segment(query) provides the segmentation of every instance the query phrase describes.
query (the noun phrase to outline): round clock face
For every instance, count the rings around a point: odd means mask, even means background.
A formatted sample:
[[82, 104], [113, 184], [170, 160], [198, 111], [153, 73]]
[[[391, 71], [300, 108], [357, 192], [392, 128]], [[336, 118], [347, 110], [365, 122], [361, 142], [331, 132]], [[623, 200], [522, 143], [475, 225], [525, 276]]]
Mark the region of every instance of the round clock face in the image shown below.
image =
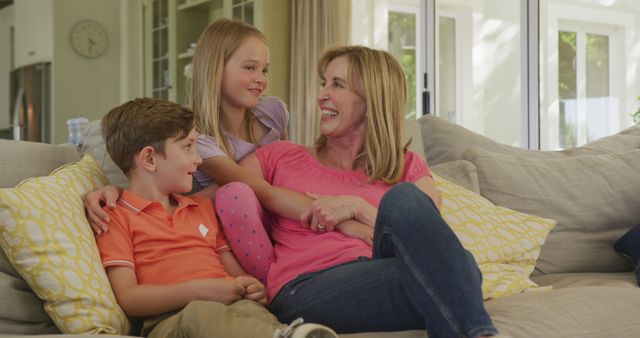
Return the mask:
[[106, 52], [108, 45], [108, 36], [104, 28], [98, 23], [92, 20], [84, 20], [75, 24], [71, 30], [70, 38], [73, 49], [81, 56], [89, 58], [97, 58]]

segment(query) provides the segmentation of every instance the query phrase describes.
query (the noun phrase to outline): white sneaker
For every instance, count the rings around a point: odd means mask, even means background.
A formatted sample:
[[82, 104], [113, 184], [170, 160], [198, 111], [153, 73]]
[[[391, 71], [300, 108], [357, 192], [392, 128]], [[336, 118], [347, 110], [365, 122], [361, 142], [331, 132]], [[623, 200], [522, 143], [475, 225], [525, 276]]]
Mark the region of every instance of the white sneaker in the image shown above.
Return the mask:
[[338, 336], [333, 330], [326, 326], [318, 324], [310, 323], [304, 324], [303, 318], [298, 318], [290, 323], [286, 328], [278, 329], [277, 328], [273, 335], [273, 338], [338, 338]]

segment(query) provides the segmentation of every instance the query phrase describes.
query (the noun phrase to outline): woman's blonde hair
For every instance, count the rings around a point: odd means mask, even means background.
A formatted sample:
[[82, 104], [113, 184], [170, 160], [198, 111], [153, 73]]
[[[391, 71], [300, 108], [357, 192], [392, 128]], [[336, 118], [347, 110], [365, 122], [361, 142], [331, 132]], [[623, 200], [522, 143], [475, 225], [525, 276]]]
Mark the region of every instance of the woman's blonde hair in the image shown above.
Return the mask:
[[[317, 68], [318, 74], [322, 78], [329, 63], [339, 57], [344, 57], [346, 61], [346, 80], [350, 88], [360, 95], [366, 101], [367, 113], [367, 124], [364, 147], [358, 157], [363, 159], [365, 164], [365, 171], [370, 180], [380, 180], [387, 183], [397, 183], [402, 176], [404, 169], [404, 154], [407, 146], [402, 144], [403, 135], [403, 126], [406, 101], [406, 84], [405, 75], [400, 65], [390, 53], [381, 50], [377, 50], [361, 46], [347, 46], [334, 48], [326, 51], [320, 59]], [[316, 149], [320, 150], [326, 146], [326, 137], [321, 135], [316, 141]], [[358, 93], [357, 88], [362, 88], [363, 93]], [[359, 78], [362, 83], [355, 83]]]
[[[192, 60], [193, 74], [189, 99], [191, 107], [196, 114], [196, 128], [202, 134], [214, 137], [222, 150], [233, 159], [233, 148], [221, 132], [227, 123], [221, 107], [222, 83], [224, 66], [235, 51], [244, 40], [249, 37], [259, 37], [266, 45], [266, 40], [261, 32], [256, 28], [243, 22], [226, 19], [221, 19], [212, 23], [203, 31], [198, 40], [195, 52]], [[247, 123], [247, 129], [251, 142], [257, 143], [252, 121], [253, 116], [250, 111], [246, 111], [244, 116]]]

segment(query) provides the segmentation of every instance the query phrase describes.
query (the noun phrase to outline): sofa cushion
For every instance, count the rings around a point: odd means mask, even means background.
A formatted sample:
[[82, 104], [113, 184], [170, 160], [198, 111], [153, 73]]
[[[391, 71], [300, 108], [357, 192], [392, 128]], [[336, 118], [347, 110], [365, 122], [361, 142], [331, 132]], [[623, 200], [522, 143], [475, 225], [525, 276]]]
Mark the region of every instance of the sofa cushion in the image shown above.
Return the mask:
[[473, 163], [465, 160], [459, 160], [457, 161], [446, 162], [430, 167], [431, 171], [451, 182], [479, 195], [480, 191], [477, 173], [477, 169]]
[[[2, 300], [0, 303], [0, 332], [10, 334], [35, 334], [58, 333], [59, 331], [50, 318], [44, 310], [42, 301], [35, 294], [22, 278], [6, 273], [0, 272], [0, 291]], [[5, 266], [10, 265], [1, 249], [0, 252], [0, 265]]]
[[631, 269], [629, 262], [618, 255], [613, 249], [613, 242], [640, 220], [640, 209], [637, 205], [640, 192], [640, 149], [601, 155], [585, 155], [561, 158], [533, 158], [525, 154], [501, 154], [478, 148], [471, 148], [462, 156], [477, 166], [481, 194], [496, 204], [527, 213], [557, 220], [558, 224], [550, 234], [538, 260], [537, 269], [544, 273], [579, 272], [604, 272], [627, 271]]
[[10, 262], [40, 298], [45, 300], [45, 309], [61, 331], [68, 333], [126, 333], [129, 329], [129, 322], [116, 302], [100, 260], [94, 238], [84, 214], [82, 198], [85, 194], [102, 186], [107, 181], [99, 165], [87, 154], [80, 162], [64, 166], [54, 171], [50, 176], [28, 179], [14, 188], [0, 190], [0, 244]]
[[532, 276], [532, 280], [541, 286], [552, 286], [554, 289], [575, 287], [596, 286], [623, 287], [637, 289], [634, 272], [607, 272], [603, 273], [571, 273], [549, 274], [543, 274]]
[[463, 159], [463, 153], [473, 146], [498, 153], [526, 156], [530, 158], [561, 158], [585, 155], [606, 154], [640, 148], [640, 125], [634, 125], [616, 134], [605, 137], [577, 148], [558, 151], [542, 151], [519, 148], [498, 143], [486, 137], [432, 115], [426, 115], [418, 119], [421, 126], [423, 144], [427, 160], [431, 166], [446, 162]]
[[424, 150], [424, 146], [422, 138], [421, 127], [417, 120], [413, 117], [408, 117], [410, 118], [405, 119], [404, 130], [404, 142], [411, 140], [408, 149], [409, 150], [418, 154], [422, 159], [426, 159]]
[[456, 185], [434, 174], [437, 190], [442, 199], [441, 212], [442, 216], [456, 234], [464, 247], [472, 253], [482, 273], [482, 286], [484, 299], [491, 299], [538, 288], [536, 284], [530, 280], [529, 276], [533, 270], [542, 245], [549, 232], [556, 224], [555, 220], [546, 219], [497, 206], [481, 196], [473, 192]]
[[609, 337], [629, 338], [637, 337], [640, 330], [640, 322], [637, 315], [640, 307], [640, 293], [637, 288], [596, 286], [589, 286], [557, 289], [546, 291], [523, 293], [497, 299], [486, 302], [485, 306], [500, 333], [506, 337], [588, 337], [592, 338]]
[[[580, 337], [599, 338], [603, 337], [636, 338], [640, 329], [640, 322], [637, 317], [637, 310], [640, 306], [640, 293], [634, 285], [633, 276], [628, 272], [624, 274], [613, 274], [607, 273], [599, 274], [599, 286], [577, 285], [581, 287], [556, 288], [556, 283], [553, 290], [540, 291], [523, 293], [486, 301], [485, 306], [499, 332], [501, 337]], [[340, 334], [340, 338], [428, 338], [424, 331], [411, 331], [350, 334]], [[573, 274], [572, 280], [578, 282], [585, 279], [590, 280], [589, 274]], [[607, 284], [607, 279], [612, 279], [611, 283]], [[544, 278], [547, 276], [538, 276], [534, 278]], [[616, 284], [622, 286], [610, 286]]]

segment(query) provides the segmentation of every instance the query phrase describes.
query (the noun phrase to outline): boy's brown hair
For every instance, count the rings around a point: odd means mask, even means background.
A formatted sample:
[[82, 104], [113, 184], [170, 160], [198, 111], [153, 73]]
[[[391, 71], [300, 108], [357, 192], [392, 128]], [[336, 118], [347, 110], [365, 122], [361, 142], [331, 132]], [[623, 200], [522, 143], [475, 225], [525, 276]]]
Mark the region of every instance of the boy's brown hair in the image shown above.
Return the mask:
[[134, 156], [146, 146], [151, 146], [158, 152], [164, 155], [164, 148], [166, 140], [177, 137], [179, 139], [186, 138], [194, 127], [194, 114], [192, 110], [176, 103], [149, 98], [136, 98], [112, 109], [109, 113], [102, 118], [102, 134], [106, 144], [106, 148], [113, 161], [117, 164], [124, 173], [128, 175], [129, 171], [133, 168]]

